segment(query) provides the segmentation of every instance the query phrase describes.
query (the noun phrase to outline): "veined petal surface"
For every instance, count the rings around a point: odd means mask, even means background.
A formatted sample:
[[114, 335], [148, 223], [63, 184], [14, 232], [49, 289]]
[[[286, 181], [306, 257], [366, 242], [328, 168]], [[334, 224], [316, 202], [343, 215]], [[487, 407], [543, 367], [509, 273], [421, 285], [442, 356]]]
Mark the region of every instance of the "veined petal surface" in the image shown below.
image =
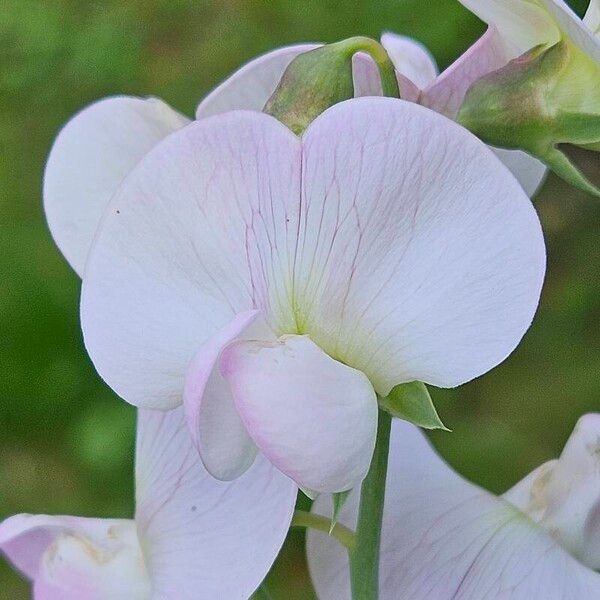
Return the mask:
[[75, 271], [81, 276], [92, 240], [105, 207], [123, 179], [147, 152], [168, 135], [187, 124], [189, 120], [158, 99], [121, 96], [101, 100], [85, 108], [71, 119], [62, 129], [54, 143], [46, 166], [44, 182], [44, 205], [49, 226], [56, 243]]
[[[550, 535], [513, 506], [463, 479], [451, 470], [435, 453], [421, 432], [406, 422], [394, 420], [393, 424], [384, 514], [380, 571], [380, 600], [422, 600], [432, 598], [436, 600], [534, 600], [594, 599], [600, 595], [600, 575], [580, 564], [556, 543]], [[307, 550], [310, 570], [320, 600], [350, 600], [347, 551], [336, 540], [323, 533], [309, 530]], [[350, 527], [355, 527], [359, 495], [355, 492], [350, 495], [340, 513], [338, 521]], [[322, 495], [315, 502], [312, 509], [319, 514], [330, 515], [332, 502], [330, 496]]]
[[297, 493], [296, 485], [259, 455], [251, 468], [234, 482], [218, 482], [204, 469], [185, 423], [183, 408], [167, 412], [139, 410], [136, 470], [136, 522], [152, 585], [152, 600], [193, 600], [200, 598], [219, 600], [246, 600], [258, 586], [269, 570], [279, 551], [289, 528]]
[[385, 395], [397, 383], [418, 380], [444, 387], [459, 385], [497, 365], [515, 348], [533, 318], [543, 279], [546, 256], [539, 221], [533, 207], [514, 178], [486, 146], [460, 126], [426, 108], [391, 98], [361, 98], [338, 104], [313, 121], [301, 140], [270, 116], [251, 112], [233, 112], [196, 122], [165, 140], [141, 162], [113, 200], [90, 256], [82, 296], [82, 320], [86, 345], [101, 375], [122, 397], [135, 404], [167, 408], [180, 404], [185, 372], [197, 349], [239, 312], [258, 308], [275, 334], [306, 334], [331, 357], [365, 373], [378, 393]]

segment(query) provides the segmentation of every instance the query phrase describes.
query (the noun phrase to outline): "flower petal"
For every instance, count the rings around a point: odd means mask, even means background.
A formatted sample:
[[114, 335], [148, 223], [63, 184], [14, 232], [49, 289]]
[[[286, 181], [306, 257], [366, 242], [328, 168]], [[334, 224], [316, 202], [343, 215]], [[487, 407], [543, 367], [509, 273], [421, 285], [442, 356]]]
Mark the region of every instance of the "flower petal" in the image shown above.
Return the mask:
[[199, 348], [238, 313], [261, 307], [265, 315], [287, 309], [288, 263], [286, 244], [292, 243], [288, 213], [295, 211], [300, 193], [300, 142], [290, 131], [272, 117], [255, 112], [232, 112], [198, 121], [172, 135], [147, 155], [123, 184], [106, 214], [89, 259], [82, 289], [81, 319], [86, 346], [101, 376], [128, 402], [150, 408], [171, 408], [181, 403], [186, 369]]
[[133, 521], [104, 519], [93, 519], [64, 516], [31, 515], [21, 514], [12, 517], [0, 524], [0, 548], [19, 570], [34, 581], [34, 597], [40, 600], [76, 600], [82, 598], [113, 598], [117, 600], [135, 599], [144, 600], [149, 597], [149, 583]]
[[[421, 433], [410, 424], [394, 419], [393, 425], [384, 514], [380, 571], [380, 600], [410, 600], [424, 598], [440, 600], [469, 600], [510, 598], [514, 600], [580, 598], [597, 597], [600, 593], [600, 575], [584, 567], [557, 545], [553, 538], [514, 507], [459, 477], [437, 456]], [[307, 551], [311, 574], [320, 600], [350, 600], [347, 552], [334, 539], [320, 532], [309, 530]], [[340, 513], [339, 522], [355, 528], [359, 494], [352, 493]], [[319, 496], [312, 508], [319, 514], [331, 515], [331, 497]]]
[[289, 528], [297, 492], [296, 485], [260, 456], [245, 474], [233, 482], [218, 482], [204, 470], [186, 427], [182, 408], [167, 412], [140, 410], [139, 415], [136, 470], [137, 524], [152, 583], [153, 600], [209, 598], [244, 600], [256, 589], [270, 568], [280, 549]]
[[224, 380], [217, 365], [222, 349], [249, 329], [259, 315], [259, 311], [247, 311], [239, 314], [204, 345], [194, 358], [187, 371], [183, 399], [187, 423], [194, 443], [207, 470], [215, 477], [221, 480], [233, 480], [250, 467], [256, 455], [256, 447], [247, 433], [235, 406], [228, 383]]
[[582, 22], [597, 36], [600, 36], [600, 0], [590, 0], [589, 4]]
[[[586, 16], [586, 20], [584, 23], [569, 6], [562, 0], [540, 0], [541, 4], [545, 7], [555, 20], [559, 27], [570, 40], [582, 50], [596, 61], [600, 63], [600, 40], [597, 36], [598, 32], [595, 28], [591, 17]], [[588, 10], [589, 15], [595, 14], [589, 10], [594, 10], [590, 3]], [[597, 15], [600, 10], [597, 6], [595, 9]]]
[[274, 91], [288, 65], [297, 55], [316, 48], [320, 44], [299, 44], [276, 49], [252, 60], [237, 71], [205, 97], [199, 105], [196, 114], [198, 119], [232, 110], [244, 109], [249, 110], [262, 111], [265, 104]]
[[435, 81], [424, 91], [421, 100], [421, 104], [449, 117], [455, 119], [469, 87], [476, 81], [485, 75], [502, 67], [509, 61], [509, 55], [505, 45], [494, 26], [490, 26], [484, 35], [480, 38], [464, 53], [453, 63], [439, 75]]
[[514, 349], [531, 322], [539, 298], [545, 267], [545, 251], [540, 225], [533, 207], [513, 177], [485, 145], [461, 127], [434, 112], [408, 102], [386, 98], [361, 98], [333, 106], [310, 125], [303, 138], [303, 193], [298, 251], [294, 258], [294, 294], [297, 318], [306, 334], [329, 355], [365, 373], [379, 394], [386, 396], [395, 385], [416, 380], [442, 387], [453, 387], [483, 373], [502, 361]]
[[438, 69], [434, 58], [426, 47], [419, 42], [409, 37], [389, 32], [385, 32], [381, 37], [381, 43], [386, 50], [396, 70], [401, 74], [409, 79], [420, 88], [424, 89], [434, 81], [438, 74]]
[[377, 422], [377, 402], [373, 388], [363, 374], [330, 358], [306, 336], [285, 336], [274, 342], [236, 342], [223, 351], [220, 365], [223, 375], [230, 384], [236, 405], [248, 431], [257, 445], [272, 463], [303, 487], [319, 492], [334, 492], [345, 491], [360, 483], [367, 473], [374, 448]]
[[189, 120], [172, 109], [160, 100], [121, 96], [101, 100], [84, 109], [69, 121], [61, 131], [53, 145], [46, 168], [44, 182], [44, 202], [47, 219], [55, 241], [75, 271], [81, 276], [88, 251], [102, 214], [109, 200], [123, 179], [146, 153], [167, 135], [187, 124]]
[[525, 0], [458, 0], [466, 7], [485, 22], [496, 27], [509, 49], [509, 59], [515, 58], [534, 47], [543, 44], [553, 45], [560, 40], [560, 32], [554, 21], [543, 6], [558, 0], [529, 1]]

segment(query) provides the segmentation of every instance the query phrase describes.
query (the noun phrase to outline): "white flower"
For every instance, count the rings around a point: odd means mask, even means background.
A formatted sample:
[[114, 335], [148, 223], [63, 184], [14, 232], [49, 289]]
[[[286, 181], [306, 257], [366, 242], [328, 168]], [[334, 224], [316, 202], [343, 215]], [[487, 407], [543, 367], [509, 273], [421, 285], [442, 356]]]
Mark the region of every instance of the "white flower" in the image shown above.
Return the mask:
[[[380, 600], [479, 600], [483, 599], [540, 600], [587, 600], [600, 597], [600, 575], [593, 570], [600, 568], [600, 415], [587, 415], [580, 420], [559, 459], [543, 465], [500, 498], [462, 479], [440, 459], [422, 434], [412, 425], [395, 419], [393, 424], [382, 537], [380, 572]], [[310, 569], [320, 600], [345, 600], [350, 598], [347, 550], [325, 534], [310, 530], [307, 550]], [[359, 494], [352, 493], [340, 513], [339, 521], [349, 527], [355, 525]], [[330, 514], [331, 497], [321, 495], [313, 506], [313, 511], [325, 515]]]
[[33, 584], [33, 597], [37, 600], [80, 600], [84, 598], [119, 600], [162, 600], [208, 598], [219, 600], [246, 600], [260, 584], [278, 553], [288, 531], [296, 496], [296, 486], [260, 457], [246, 475], [232, 483], [217, 482], [204, 469], [190, 440], [181, 409], [166, 413], [139, 410], [136, 464], [136, 511], [134, 520], [17, 514], [0, 523], [0, 550]]

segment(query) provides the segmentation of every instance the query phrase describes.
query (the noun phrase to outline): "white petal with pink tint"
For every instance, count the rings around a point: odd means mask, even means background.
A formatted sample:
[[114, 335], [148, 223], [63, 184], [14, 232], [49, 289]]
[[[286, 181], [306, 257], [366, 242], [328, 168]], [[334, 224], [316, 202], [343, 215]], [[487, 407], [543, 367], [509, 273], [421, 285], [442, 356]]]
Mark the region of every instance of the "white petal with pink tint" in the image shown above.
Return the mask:
[[398, 383], [418, 380], [442, 387], [453, 387], [481, 374], [505, 358], [528, 327], [536, 307], [544, 275], [545, 251], [538, 218], [522, 189], [491, 151], [463, 128], [425, 108], [394, 99], [362, 98], [333, 106], [310, 125], [303, 138], [303, 197], [298, 249], [294, 259], [294, 290], [297, 318], [311, 339], [333, 357], [364, 372], [382, 396]]
[[289, 476], [300, 486], [319, 492], [335, 492], [348, 490], [359, 484], [368, 470], [374, 447], [377, 422], [377, 402], [374, 390], [364, 374], [338, 362], [329, 357], [306, 336], [285, 336], [274, 342], [235, 342], [224, 351], [221, 360], [221, 371], [231, 387], [236, 406], [249, 433], [259, 448], [272, 463]]
[[482, 37], [477, 40], [474, 44], [453, 63], [437, 77], [435, 81], [424, 91], [420, 102], [424, 105], [451, 118], [455, 119], [469, 87], [476, 81], [485, 75], [502, 67], [508, 62], [509, 56], [504, 42], [494, 26], [490, 26]]
[[49, 226], [55, 241], [75, 271], [81, 276], [89, 248], [103, 212], [109, 200], [123, 179], [146, 153], [169, 134], [187, 124], [189, 120], [158, 99], [149, 99], [121, 96], [101, 100], [84, 109], [72, 118], [61, 131], [53, 145], [46, 168], [44, 182], [44, 204]]
[[338, 104], [313, 121], [301, 140], [270, 116], [252, 112], [232, 112], [196, 122], [165, 140], [140, 163], [113, 200], [89, 259], [82, 297], [82, 322], [86, 345], [100, 373], [116, 391], [133, 404], [169, 408], [181, 402], [185, 372], [196, 351], [237, 313], [258, 308], [276, 334], [305, 333], [330, 356], [367, 374], [378, 393], [386, 395], [395, 384], [416, 380], [447, 387], [458, 385], [494, 367], [512, 351], [531, 322], [539, 297], [545, 266], [545, 250], [538, 217], [519, 185], [488, 148], [459, 125], [418, 105], [391, 98], [362, 98]]
[[217, 600], [246, 600], [258, 586], [269, 570], [282, 545], [290, 524], [297, 492], [297, 486], [259, 455], [248, 471], [234, 482], [219, 482], [206, 472], [192, 444], [181, 408], [165, 413], [141, 410], [139, 414], [136, 472], [136, 521], [152, 584], [153, 600], [211, 598]]
[[[582, 565], [559, 546], [552, 536], [511, 505], [463, 479], [451, 470], [435, 453], [421, 432], [409, 423], [393, 420], [384, 514], [380, 570], [380, 600], [417, 600], [433, 598], [437, 600], [542, 600], [586, 599], [600, 597], [600, 575]], [[347, 552], [336, 540], [323, 533], [309, 530], [307, 551], [310, 570], [320, 600], [350, 600], [348, 561]], [[355, 527], [359, 495], [353, 492], [340, 512], [339, 521], [349, 527]], [[322, 495], [314, 502], [313, 511], [330, 516], [332, 503], [330, 496]]]
[[[256, 455], [256, 447], [247, 433], [235, 406], [228, 383], [224, 380], [218, 367], [218, 360], [224, 347], [242, 335], [251, 335], [252, 325], [259, 315], [258, 311], [248, 311], [239, 314], [229, 323], [209, 340], [197, 353], [187, 370], [183, 399], [187, 423], [194, 443], [207, 470], [215, 477], [221, 480], [231, 480], [242, 474], [250, 467]], [[261, 330], [262, 338], [268, 339]]]
[[133, 521], [38, 515], [16, 515], [0, 524], [0, 548], [7, 556], [33, 583], [35, 600], [68, 600], [113, 598], [117, 600], [146, 600], [150, 598], [150, 583]]
[[83, 285], [81, 312], [85, 343], [101, 376], [128, 402], [150, 408], [171, 408], [181, 403], [185, 376], [189, 363], [203, 345], [238, 313], [260, 307], [268, 321], [291, 319], [288, 301], [290, 280], [288, 253], [293, 246], [293, 220], [300, 194], [300, 142], [287, 128], [270, 116], [252, 112], [233, 112], [197, 121], [169, 138], [151, 152], [121, 187], [109, 209], [91, 255]]
[[319, 44], [299, 44], [280, 48], [267, 53], [252, 60], [228, 78], [201, 101], [197, 109], [196, 115], [198, 119], [232, 110], [244, 109], [249, 110], [261, 111], [269, 98], [275, 90], [285, 70], [289, 64], [297, 55], [316, 48]]

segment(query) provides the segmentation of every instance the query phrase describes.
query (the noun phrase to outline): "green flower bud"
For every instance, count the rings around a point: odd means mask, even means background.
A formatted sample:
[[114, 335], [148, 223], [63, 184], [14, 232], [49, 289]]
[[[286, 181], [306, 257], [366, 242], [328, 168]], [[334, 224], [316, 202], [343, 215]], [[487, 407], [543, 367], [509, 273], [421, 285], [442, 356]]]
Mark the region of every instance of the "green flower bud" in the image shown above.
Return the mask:
[[290, 63], [276, 89], [264, 107], [264, 112], [273, 115], [297, 134], [301, 134], [316, 117], [332, 105], [354, 97], [352, 58], [357, 52], [367, 52], [378, 66], [385, 95], [399, 97], [399, 91], [394, 68], [384, 48], [377, 41], [364, 37], [355, 37], [335, 43], [323, 46], [299, 55]]
[[521, 149], [540, 159], [553, 171], [571, 184], [600, 197], [600, 190], [590, 183], [559, 148], [557, 144], [571, 144], [600, 151], [600, 64], [568, 41], [562, 41], [549, 48], [537, 47], [509, 63], [505, 67], [482, 78], [469, 89], [459, 112], [458, 121], [487, 143], [508, 149]]

